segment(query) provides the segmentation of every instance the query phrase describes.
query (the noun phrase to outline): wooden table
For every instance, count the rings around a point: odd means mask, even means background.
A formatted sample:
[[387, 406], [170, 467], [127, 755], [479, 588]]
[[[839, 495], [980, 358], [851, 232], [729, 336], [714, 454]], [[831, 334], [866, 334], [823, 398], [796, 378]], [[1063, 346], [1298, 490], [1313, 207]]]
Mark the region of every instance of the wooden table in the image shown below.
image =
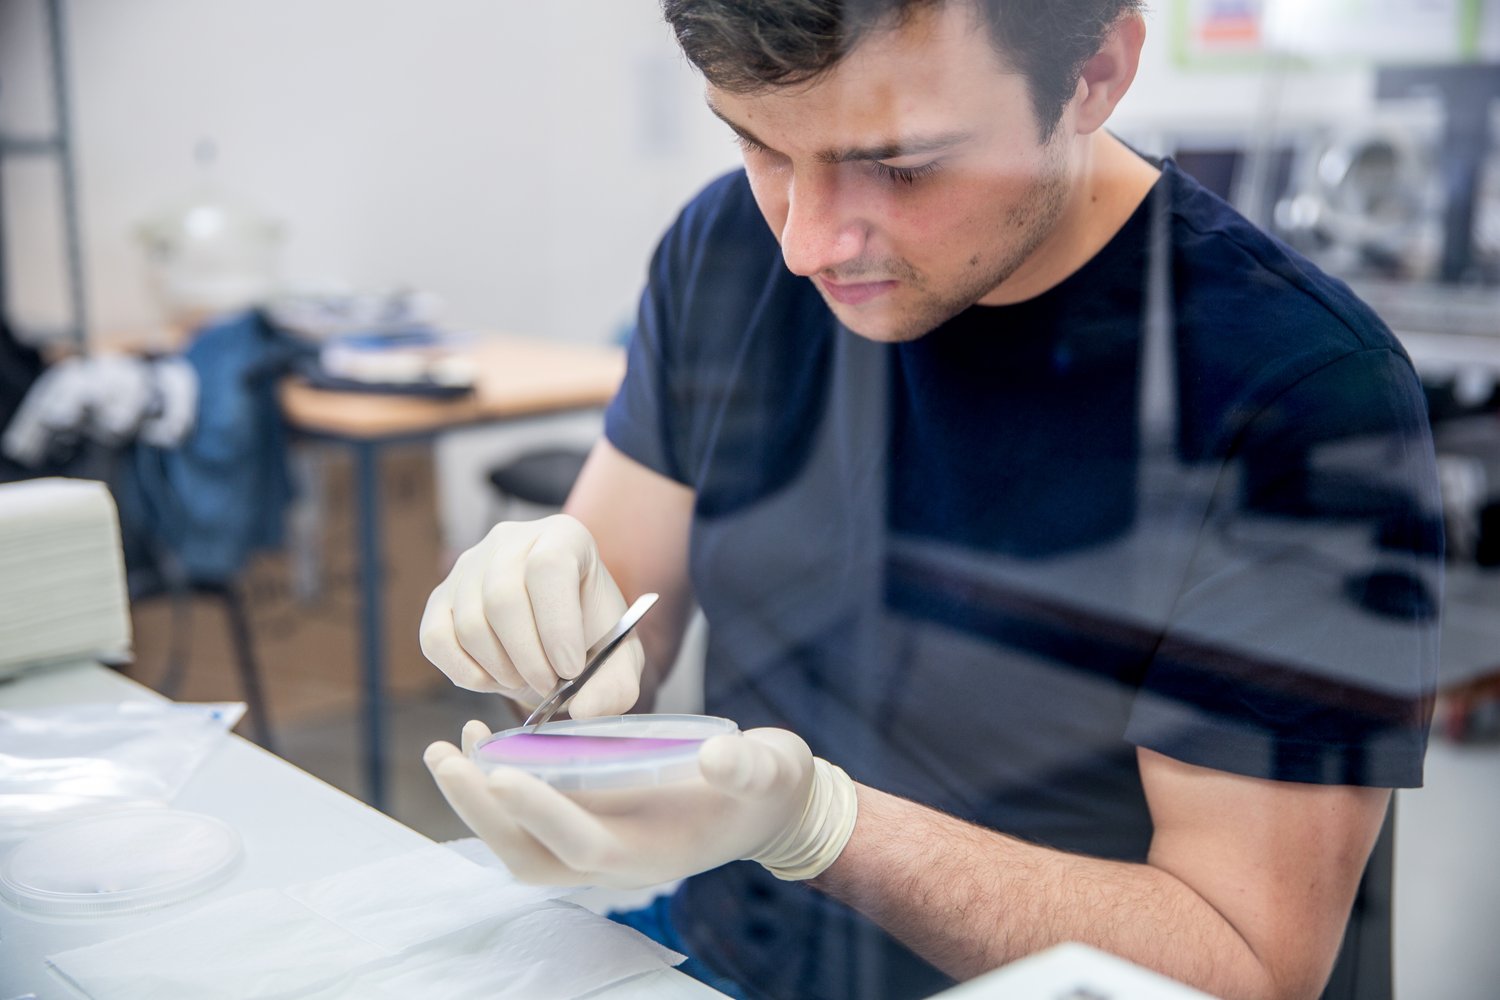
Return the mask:
[[280, 401], [289, 422], [302, 433], [353, 439], [421, 437], [464, 426], [563, 410], [600, 406], [609, 401], [624, 375], [625, 363], [622, 348], [567, 344], [510, 336], [493, 336], [476, 343], [471, 351], [480, 375], [473, 394], [457, 400], [436, 400], [419, 397], [316, 389], [298, 379], [289, 379], [281, 386]]
[[378, 469], [382, 450], [393, 444], [432, 439], [446, 431], [563, 411], [599, 407], [609, 402], [624, 376], [625, 358], [622, 348], [568, 344], [511, 336], [490, 336], [476, 343], [471, 350], [480, 374], [473, 394], [456, 400], [317, 389], [293, 377], [280, 386], [281, 407], [291, 428], [300, 437], [336, 443], [349, 448], [354, 457], [363, 693], [365, 782], [368, 801], [378, 809], [385, 804], [385, 779], [382, 755], [385, 707], [382, 589], [384, 571], [379, 523]]

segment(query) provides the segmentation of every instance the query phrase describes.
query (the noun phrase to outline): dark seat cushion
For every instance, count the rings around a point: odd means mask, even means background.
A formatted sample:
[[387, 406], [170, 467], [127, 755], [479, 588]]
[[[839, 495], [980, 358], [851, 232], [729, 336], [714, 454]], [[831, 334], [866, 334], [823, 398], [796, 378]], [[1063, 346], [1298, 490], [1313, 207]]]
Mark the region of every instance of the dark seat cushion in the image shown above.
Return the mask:
[[494, 487], [503, 494], [525, 502], [548, 506], [562, 506], [587, 457], [587, 451], [575, 448], [549, 448], [526, 453], [490, 471], [488, 478]]

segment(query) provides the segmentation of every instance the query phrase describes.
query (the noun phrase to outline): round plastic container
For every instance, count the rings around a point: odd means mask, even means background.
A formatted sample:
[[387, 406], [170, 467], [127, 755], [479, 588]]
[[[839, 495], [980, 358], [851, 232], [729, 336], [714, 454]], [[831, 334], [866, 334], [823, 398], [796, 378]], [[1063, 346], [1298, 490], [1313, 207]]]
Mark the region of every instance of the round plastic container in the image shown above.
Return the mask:
[[646, 787], [680, 780], [698, 775], [697, 755], [700, 745], [711, 737], [737, 731], [736, 722], [712, 716], [668, 714], [646, 714], [546, 723], [533, 734], [520, 727], [497, 733], [474, 748], [470, 756], [484, 770], [503, 765], [529, 773], [563, 791]]
[[167, 809], [144, 809], [117, 812], [71, 821], [47, 829], [20, 843], [0, 864], [0, 896], [17, 908], [34, 914], [57, 917], [106, 917], [164, 907], [211, 889], [229, 877], [244, 853], [240, 837], [231, 827], [213, 817]]

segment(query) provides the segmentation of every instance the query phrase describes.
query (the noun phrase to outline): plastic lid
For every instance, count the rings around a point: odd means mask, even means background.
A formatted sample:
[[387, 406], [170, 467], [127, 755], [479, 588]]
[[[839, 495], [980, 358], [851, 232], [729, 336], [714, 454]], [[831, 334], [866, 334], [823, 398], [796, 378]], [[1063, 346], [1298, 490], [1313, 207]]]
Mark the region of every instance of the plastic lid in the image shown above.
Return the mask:
[[212, 817], [172, 810], [143, 809], [117, 812], [59, 824], [22, 841], [0, 864], [0, 896], [19, 909], [48, 916], [69, 917], [111, 916], [167, 906], [208, 890], [228, 878], [243, 854], [241, 839], [231, 827]]
[[658, 785], [698, 775], [697, 757], [700, 744], [711, 737], [739, 730], [732, 720], [703, 715], [647, 714], [545, 723], [533, 735], [521, 727], [500, 732], [475, 747], [471, 756], [482, 769], [505, 766], [523, 770], [561, 790], [613, 789]]

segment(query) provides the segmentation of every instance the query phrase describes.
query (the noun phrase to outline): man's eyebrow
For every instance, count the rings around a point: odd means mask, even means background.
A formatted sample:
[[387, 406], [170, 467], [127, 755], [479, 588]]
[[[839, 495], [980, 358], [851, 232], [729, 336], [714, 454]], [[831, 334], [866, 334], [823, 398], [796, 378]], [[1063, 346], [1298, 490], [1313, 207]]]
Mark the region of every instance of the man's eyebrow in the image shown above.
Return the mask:
[[[865, 147], [846, 147], [821, 151], [815, 155], [820, 162], [831, 164], [850, 162], [877, 161], [938, 152], [966, 142], [973, 138], [972, 133], [957, 130], [925, 136], [912, 136]], [[708, 101], [709, 110], [745, 141], [768, 150], [772, 148], [747, 129], [734, 121], [721, 111], [713, 102]]]
[[706, 102], [709, 110], [739, 136], [753, 145], [764, 147], [767, 146], [747, 129], [732, 120], [724, 114], [711, 100]]

